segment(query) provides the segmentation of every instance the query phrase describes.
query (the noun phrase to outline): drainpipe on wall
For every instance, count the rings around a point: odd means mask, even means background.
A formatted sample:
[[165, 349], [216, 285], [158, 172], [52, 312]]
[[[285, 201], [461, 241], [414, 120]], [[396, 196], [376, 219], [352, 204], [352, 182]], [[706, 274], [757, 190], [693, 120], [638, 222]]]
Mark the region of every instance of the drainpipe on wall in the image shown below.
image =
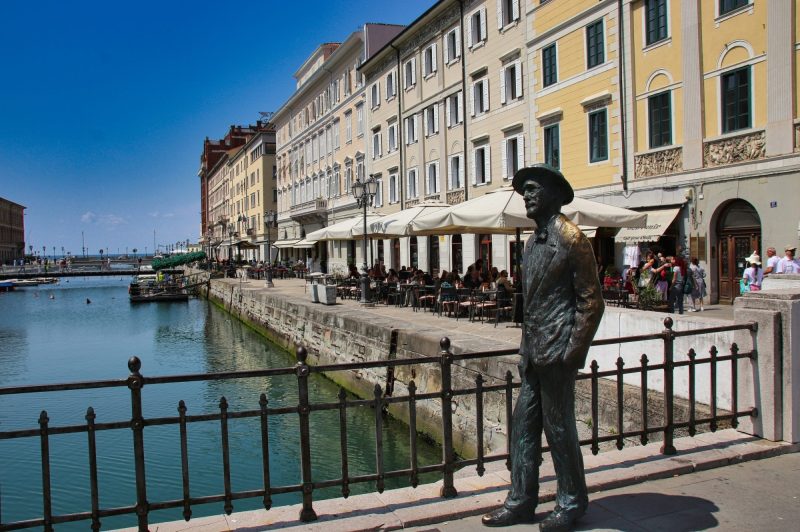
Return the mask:
[[621, 179], [624, 193], [628, 193], [627, 158], [627, 144], [626, 137], [627, 133], [626, 122], [626, 105], [627, 101], [625, 93], [625, 32], [623, 0], [618, 0], [618, 62], [619, 60], [618, 72], [620, 92], [620, 107], [622, 168]]
[[460, 16], [460, 25], [461, 63], [462, 85], [462, 112], [464, 119], [462, 125], [463, 130], [464, 162], [464, 201], [469, 200], [469, 185], [470, 181], [468, 173], [471, 166], [468, 162], [468, 155], [467, 110], [466, 64], [466, 58], [467, 56], [465, 48], [466, 45], [464, 27], [464, 4], [465, 0], [459, 0]]
[[401, 204], [400, 207], [401, 210], [405, 209], [406, 198], [404, 192], [405, 174], [405, 170], [404, 158], [405, 154], [404, 131], [402, 111], [402, 101], [404, 91], [400, 89], [400, 50], [395, 46], [390, 44], [391, 48], [395, 50], [397, 69], [395, 83], [395, 89], [397, 92], [397, 106], [398, 112], [397, 117], [398, 129], [397, 140], [399, 148], [398, 189]]

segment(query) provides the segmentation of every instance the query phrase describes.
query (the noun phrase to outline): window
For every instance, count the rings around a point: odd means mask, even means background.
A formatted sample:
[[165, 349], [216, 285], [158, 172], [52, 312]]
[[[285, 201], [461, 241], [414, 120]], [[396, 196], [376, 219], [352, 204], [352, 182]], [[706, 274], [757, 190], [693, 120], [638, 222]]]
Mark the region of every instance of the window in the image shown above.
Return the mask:
[[371, 93], [370, 97], [371, 109], [375, 109], [380, 106], [380, 83], [376, 81], [371, 87]]
[[426, 194], [428, 195], [435, 194], [439, 193], [440, 188], [439, 185], [439, 162], [432, 162], [427, 165], [426, 172], [427, 177], [426, 182]]
[[591, 24], [586, 27], [587, 70], [604, 63], [604, 44], [603, 21], [600, 20]]
[[544, 88], [554, 84], [558, 81], [557, 68], [556, 44], [554, 43], [542, 49], [542, 65], [543, 75], [542, 79]]
[[489, 86], [488, 79], [485, 77], [474, 82], [472, 88], [472, 116], [478, 116], [486, 113], [489, 109]]
[[645, 6], [645, 24], [646, 44], [649, 45], [667, 38], [667, 0], [647, 0]]
[[333, 128], [330, 127], [326, 128], [325, 136], [326, 140], [326, 152], [329, 156], [331, 154], [333, 149], [332, 134], [332, 129]]
[[359, 104], [356, 106], [357, 122], [357, 135], [360, 136], [364, 134], [364, 119], [363, 104]]
[[500, 93], [501, 97], [501, 104], [516, 100], [522, 97], [522, 86], [521, 63], [517, 60], [505, 66], [502, 71], [500, 79], [501, 83]]
[[383, 206], [383, 193], [382, 178], [378, 177], [376, 180], [376, 193], [374, 199], [374, 204], [373, 202], [374, 207], [378, 208]]
[[447, 116], [446, 118], [448, 127], [453, 127], [463, 122], [463, 94], [461, 91], [446, 98], [446, 110]]
[[351, 189], [353, 182], [352, 163], [347, 163], [345, 170], [345, 185], [343, 190], [345, 195], [349, 195], [351, 193]]
[[751, 0], [720, 0], [719, 5], [719, 15], [723, 15], [730, 12], [745, 6], [749, 4]]
[[425, 133], [426, 137], [438, 134], [439, 130], [439, 120], [438, 103], [431, 106], [426, 108], [425, 108], [424, 112], [426, 129]]
[[722, 132], [726, 133], [751, 127], [750, 110], [750, 67], [744, 67], [725, 74], [721, 76], [722, 120]]
[[333, 182], [331, 186], [332, 190], [331, 195], [337, 197], [340, 195], [340, 171], [338, 165], [334, 171], [333, 178]]
[[413, 116], [405, 118], [405, 126], [406, 144], [409, 145], [417, 142], [417, 114], [411, 115]]
[[649, 140], [650, 148], [656, 148], [672, 144], [671, 133], [671, 96], [669, 90], [649, 97], [648, 102], [649, 136]]
[[460, 27], [457, 27], [446, 34], [444, 44], [444, 61], [447, 65], [459, 58], [461, 53], [460, 46]]
[[407, 175], [407, 198], [418, 198], [418, 184], [417, 167], [408, 170]]
[[375, 159], [382, 155], [382, 136], [380, 132], [380, 128], [373, 131], [372, 140], [372, 158]]
[[333, 145], [333, 149], [336, 150], [340, 148], [340, 120], [335, 120], [332, 127], [333, 133], [333, 140], [332, 138]]
[[346, 141], [348, 143], [352, 141], [352, 113], [353, 112], [349, 111], [345, 113]]
[[435, 42], [428, 47], [424, 50], [423, 57], [423, 66], [424, 76], [427, 77], [431, 75], [437, 71], [437, 47]]
[[396, 151], [398, 147], [397, 138], [397, 122], [391, 122], [388, 127], [388, 147], [387, 152], [390, 153]]
[[596, 162], [603, 161], [608, 159], [607, 115], [607, 109], [602, 109], [589, 114], [589, 132], [590, 154], [590, 162]]
[[362, 182], [364, 182], [366, 178], [365, 173], [365, 169], [363, 157], [359, 157], [356, 162], [356, 178]]
[[497, 11], [498, 19], [498, 29], [502, 29], [506, 26], [518, 20], [520, 15], [519, 12], [519, 0], [498, 0], [498, 13]]
[[502, 144], [502, 154], [504, 170], [504, 179], [511, 179], [518, 170], [524, 167], [524, 138], [522, 134], [505, 138]]
[[412, 58], [404, 64], [404, 88], [409, 89], [416, 84], [416, 58]]
[[449, 158], [449, 189], [451, 190], [460, 189], [463, 185], [463, 155], [454, 155]]
[[389, 204], [397, 203], [399, 200], [398, 188], [398, 184], [397, 180], [398, 176], [395, 172], [389, 175]]
[[559, 153], [560, 147], [560, 133], [558, 123], [544, 128], [544, 155], [545, 163], [557, 169], [560, 169], [560, 157]]
[[467, 45], [469, 48], [473, 48], [485, 41], [487, 36], [486, 23], [486, 7], [481, 7], [469, 16], [469, 22], [466, 28], [467, 32], [466, 36], [467, 40]]
[[472, 161], [472, 181], [473, 185], [480, 185], [489, 183], [491, 181], [490, 162], [490, 149], [487, 143], [485, 145], [474, 147]]
[[393, 71], [387, 75], [386, 82], [386, 96], [387, 102], [396, 96], [396, 87], [395, 72]]

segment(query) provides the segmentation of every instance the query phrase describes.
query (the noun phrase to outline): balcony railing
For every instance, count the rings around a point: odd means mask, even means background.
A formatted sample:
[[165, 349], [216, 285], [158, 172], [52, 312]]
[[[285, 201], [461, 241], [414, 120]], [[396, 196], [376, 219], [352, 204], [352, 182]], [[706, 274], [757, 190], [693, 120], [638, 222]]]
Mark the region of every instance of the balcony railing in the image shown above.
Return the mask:
[[[57, 524], [82, 520], [91, 521], [91, 528], [99, 531], [103, 517], [135, 513], [140, 531], [148, 530], [150, 511], [180, 507], [187, 522], [192, 517], [192, 506], [222, 502], [226, 514], [232, 513], [236, 500], [258, 498], [268, 510], [274, 494], [302, 493], [301, 521], [316, 520], [313, 501], [315, 490], [339, 486], [343, 497], [348, 497], [352, 483], [375, 482], [377, 491], [382, 492], [388, 478], [404, 478], [416, 488], [421, 474], [437, 472], [442, 474], [441, 497], [455, 497], [454, 471], [472, 465], [481, 476], [488, 462], [509, 460], [509, 452], [486, 455], [484, 449], [484, 402], [488, 393], [500, 394], [505, 400], [506, 426], [509, 435], [514, 389], [521, 387], [508, 370], [503, 381], [492, 383], [479, 373], [474, 378], [474, 386], [454, 387], [453, 370], [456, 362], [514, 355], [516, 350], [453, 354], [449, 339], [443, 338], [440, 353], [425, 357], [310, 366], [306, 362], [308, 354], [304, 347], [298, 348], [296, 366], [270, 369], [156, 377], [142, 376], [140, 359], [133, 357], [128, 361], [129, 375], [123, 379], [74, 383], [1, 387], [0, 396], [117, 387], [127, 387], [130, 391], [131, 419], [97, 424], [93, 408], [88, 407], [85, 424], [53, 427], [47, 412], [42, 411], [36, 428], [0, 432], [0, 440], [27, 438], [40, 442], [43, 516], [25, 521], [5, 522], [0, 514], [0, 531], [39, 527], [50, 530]], [[742, 352], [732, 343], [729, 354], [721, 355], [714, 346], [707, 357], [698, 357], [692, 348], [686, 361], [674, 361], [674, 338], [740, 330], [756, 330], [752, 323], [673, 332], [671, 318], [666, 318], [663, 332], [595, 341], [594, 346], [661, 340], [663, 344], [662, 360], [654, 365], [642, 354], [641, 366], [625, 368], [621, 357], [617, 359], [616, 370], [599, 371], [597, 361], [592, 361], [589, 373], [578, 375], [577, 379], [591, 382], [591, 437], [580, 441], [596, 454], [601, 442], [614, 442], [620, 450], [628, 438], [638, 437], [643, 444], [654, 434], [663, 436], [663, 454], [675, 454], [673, 440], [676, 429], [687, 429], [690, 436], [703, 424], [713, 431], [724, 421], [736, 428], [739, 417], [758, 415], [755, 407], [738, 408], [738, 360], [755, 357], [755, 352]], [[218, 411], [189, 416], [183, 400], [178, 403], [178, 417], [145, 418], [143, 411], [143, 392], [154, 386], [196, 381], [217, 381], [271, 377], [294, 374], [297, 382], [298, 406], [272, 407], [267, 394], [261, 392], [255, 409], [231, 411], [224, 396], [220, 398]], [[92, 508], [83, 512], [55, 515], [51, 498], [50, 439], [58, 435], [86, 433]], [[135, 479], [136, 504], [114, 508], [100, 507], [96, 435], [99, 431], [131, 430], [133, 444], [131, 464]], [[179, 427], [183, 497], [171, 500], [149, 501], [144, 452], [147, 428], [168, 425]], [[220, 424], [224, 493], [208, 496], [191, 496], [187, 431], [191, 424], [212, 421]], [[232, 488], [228, 431], [229, 419], [259, 419], [253, 439], [261, 447], [263, 487], [238, 492]], [[375, 384], [372, 398], [350, 400], [341, 388], [337, 402], [313, 403], [309, 400], [309, 374], [326, 373], [386, 368], [386, 387]], [[269, 432], [268, 426], [282, 416], [299, 417], [300, 478], [298, 483], [278, 486], [272, 485]], [[348, 467], [347, 409], [371, 407], [374, 413], [375, 470], [372, 474], [352, 475]], [[341, 455], [339, 478], [315, 479], [311, 464], [310, 413], [324, 411], [339, 411], [339, 434], [325, 434], [326, 445], [338, 444]], [[387, 471], [384, 467], [383, 411], [392, 404], [406, 407], [410, 453], [408, 468]], [[417, 458], [417, 404], [421, 401], [439, 401], [441, 414], [442, 462], [420, 467]], [[470, 398], [475, 403], [476, 459], [463, 459], [454, 454], [454, 403]], [[383, 389], [394, 389], [394, 368], [406, 367], [418, 370], [425, 365], [440, 373], [440, 389], [419, 394], [414, 380], [408, 381], [406, 395], [385, 394]], [[599, 383], [606, 377], [615, 378], [617, 426], [613, 435], [599, 435]], [[639, 428], [626, 428], [624, 421], [624, 375], [640, 374], [641, 382]], [[689, 408], [687, 418], [676, 420], [673, 393], [674, 372], [681, 367], [688, 371]], [[708, 416], [697, 416], [695, 369], [708, 364], [711, 390]], [[663, 423], [654, 424], [650, 417], [648, 375], [663, 374]], [[717, 369], [720, 364], [730, 364], [731, 411], [721, 412], [717, 406]], [[13, 487], [9, 479], [3, 479], [6, 493]]]

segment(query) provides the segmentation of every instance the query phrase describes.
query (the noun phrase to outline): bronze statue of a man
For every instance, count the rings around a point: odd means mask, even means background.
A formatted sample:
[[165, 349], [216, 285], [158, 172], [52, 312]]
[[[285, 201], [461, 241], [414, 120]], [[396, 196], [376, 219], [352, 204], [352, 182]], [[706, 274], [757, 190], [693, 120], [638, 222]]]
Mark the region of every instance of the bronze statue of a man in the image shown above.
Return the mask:
[[570, 530], [587, 509], [588, 497], [574, 411], [575, 383], [578, 370], [584, 366], [590, 345], [602, 317], [604, 306], [592, 247], [585, 235], [560, 212], [562, 206], [571, 202], [574, 196], [571, 186], [559, 171], [543, 163], [518, 170], [512, 182], [515, 191], [523, 196], [528, 218], [535, 220], [537, 229], [525, 245], [522, 270], [524, 319], [522, 328], [520, 373], [522, 384], [512, 417], [511, 444], [511, 487], [503, 506], [482, 518], [485, 526], [504, 526], [533, 521], [538, 498], [541, 437], [543, 429], [549, 444], [557, 478], [556, 508], [540, 524], [540, 531]]

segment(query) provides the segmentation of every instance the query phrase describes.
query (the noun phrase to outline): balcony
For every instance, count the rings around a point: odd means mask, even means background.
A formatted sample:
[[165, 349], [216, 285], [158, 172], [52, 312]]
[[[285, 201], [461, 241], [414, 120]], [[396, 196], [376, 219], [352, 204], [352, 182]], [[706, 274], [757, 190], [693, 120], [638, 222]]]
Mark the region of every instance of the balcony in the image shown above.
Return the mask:
[[321, 198], [298, 204], [291, 207], [289, 214], [292, 220], [301, 223], [324, 222], [327, 218], [327, 210], [328, 200]]

